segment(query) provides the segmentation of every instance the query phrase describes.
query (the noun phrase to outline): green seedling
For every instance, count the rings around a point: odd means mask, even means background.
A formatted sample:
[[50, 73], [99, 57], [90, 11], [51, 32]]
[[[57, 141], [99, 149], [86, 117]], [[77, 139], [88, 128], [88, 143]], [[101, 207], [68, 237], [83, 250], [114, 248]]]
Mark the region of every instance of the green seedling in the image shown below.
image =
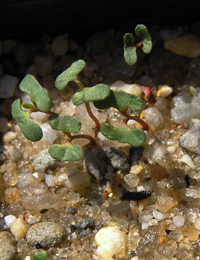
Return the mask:
[[47, 256], [47, 252], [45, 250], [41, 250], [36, 252], [33, 254], [32, 260], [46, 260]]
[[[111, 140], [118, 140], [119, 142], [126, 143], [136, 147], [144, 145], [146, 137], [144, 130], [148, 129], [147, 123], [137, 116], [130, 115], [129, 111], [137, 111], [141, 112], [144, 106], [144, 102], [149, 102], [150, 96], [148, 88], [143, 87], [144, 97], [144, 101], [140, 97], [121, 91], [117, 91], [111, 90], [109, 86], [105, 84], [98, 84], [89, 88], [84, 87], [78, 78], [79, 74], [85, 68], [86, 64], [84, 60], [78, 60], [56, 78], [55, 87], [59, 90], [64, 90], [67, 86], [69, 82], [73, 81], [79, 86], [80, 90], [73, 95], [72, 101], [75, 106], [85, 104], [88, 115], [95, 123], [96, 127], [96, 137], [99, 131], [106, 137]], [[65, 115], [59, 115], [51, 111], [52, 102], [48, 94], [32, 75], [26, 75], [20, 85], [20, 90], [28, 94], [31, 98], [32, 104], [26, 103], [21, 104], [20, 99], [15, 100], [12, 105], [12, 115], [19, 125], [25, 137], [34, 143], [42, 138], [42, 130], [38, 125], [30, 121], [30, 113], [39, 111], [44, 112], [49, 115], [48, 122], [52, 129], [62, 131], [67, 137], [67, 142], [63, 144], [54, 144], [50, 146], [49, 151], [50, 155], [55, 159], [70, 161], [79, 161], [84, 155], [81, 146], [72, 144], [74, 139], [83, 138], [89, 139], [92, 145], [97, 145], [95, 138], [89, 135], [83, 134], [78, 134], [81, 130], [81, 123], [76, 117]], [[138, 25], [135, 30], [136, 35], [142, 39], [141, 44], [134, 45], [134, 37], [130, 34], [126, 34], [124, 37], [125, 60], [132, 64], [137, 59], [136, 48], [140, 45], [145, 53], [149, 53], [152, 47], [151, 38], [148, 31], [144, 25]], [[98, 110], [105, 109], [112, 107], [118, 110], [123, 116], [122, 122], [118, 127], [114, 127], [106, 123], [100, 123], [93, 113], [90, 106], [91, 101]], [[128, 120], [134, 120], [142, 125], [142, 129], [136, 128], [132, 129], [128, 126]]]
[[123, 38], [124, 42], [124, 58], [127, 64], [130, 65], [134, 65], [137, 61], [137, 51], [136, 53], [137, 48], [142, 47], [142, 49], [145, 54], [149, 54], [151, 52], [152, 48], [152, 41], [151, 36], [148, 30], [143, 24], [138, 24], [135, 29], [135, 33], [141, 40], [139, 43], [135, 44], [134, 36], [130, 33], [126, 33]]

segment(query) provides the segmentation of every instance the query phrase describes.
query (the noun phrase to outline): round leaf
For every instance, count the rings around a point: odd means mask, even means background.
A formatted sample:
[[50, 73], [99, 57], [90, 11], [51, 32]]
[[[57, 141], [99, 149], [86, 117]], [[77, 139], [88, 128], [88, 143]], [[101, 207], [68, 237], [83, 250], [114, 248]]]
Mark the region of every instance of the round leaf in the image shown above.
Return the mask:
[[84, 60], [79, 60], [75, 62], [71, 64], [71, 66], [59, 75], [56, 79], [55, 83], [55, 87], [59, 90], [64, 90], [67, 85], [70, 81], [74, 81], [76, 80], [79, 73], [85, 68], [86, 64]]
[[33, 256], [33, 260], [46, 260], [47, 256], [47, 252], [45, 250], [41, 250], [39, 251], [34, 253]]
[[132, 109], [136, 111], [137, 111], [141, 110], [143, 106], [143, 102], [140, 97], [138, 97], [132, 94], [127, 93], [122, 91], [118, 91], [110, 90], [110, 94], [109, 97], [102, 101], [98, 101], [94, 102], [94, 106], [98, 109], [106, 109], [110, 107], [113, 107], [119, 110], [120, 111], [124, 111], [128, 108]]
[[142, 48], [143, 52], [147, 54], [151, 52], [152, 48], [152, 39], [150, 34], [147, 28], [142, 24], [140, 24], [136, 26], [135, 31], [136, 35], [141, 38], [143, 43], [143, 47]]
[[29, 113], [22, 110], [21, 107], [20, 99], [18, 99], [14, 101], [12, 105], [12, 115], [13, 117], [17, 122], [22, 132], [27, 139], [33, 142], [39, 141], [42, 138], [43, 134], [41, 129], [38, 125], [33, 122], [32, 123], [29, 119]]
[[27, 93], [30, 97], [33, 103], [35, 103], [39, 111], [43, 112], [48, 113], [51, 108], [52, 103], [51, 100], [50, 96], [48, 94], [42, 87], [34, 77], [33, 75], [27, 74], [21, 82], [20, 85], [20, 90], [23, 92]]
[[123, 38], [124, 42], [124, 56], [125, 62], [129, 65], [134, 65], [137, 61], [137, 56], [136, 49], [134, 45], [134, 36], [130, 33], [126, 33]]
[[81, 124], [79, 120], [75, 117], [63, 115], [51, 115], [48, 119], [48, 121], [53, 130], [59, 130], [64, 132], [68, 132], [77, 133], [79, 132], [81, 128]]
[[121, 142], [122, 143], [127, 143], [135, 147], [138, 147], [143, 145], [146, 139], [146, 136], [144, 132], [140, 129], [139, 128], [129, 129], [124, 125], [120, 126], [116, 128], [112, 126], [105, 123], [104, 122], [101, 126], [101, 133], [109, 139], [112, 140], [117, 140]]
[[77, 161], [83, 158], [83, 152], [80, 146], [78, 145], [67, 144], [65, 145], [55, 144], [51, 146], [50, 145], [49, 152], [52, 157], [52, 158], [61, 160], [70, 161]]
[[110, 94], [110, 88], [108, 85], [104, 84], [99, 84], [95, 86], [90, 88], [86, 88], [82, 90], [79, 92], [75, 93], [72, 99], [73, 104], [77, 106], [78, 106], [83, 103], [94, 101], [98, 101], [103, 100], [109, 96]]

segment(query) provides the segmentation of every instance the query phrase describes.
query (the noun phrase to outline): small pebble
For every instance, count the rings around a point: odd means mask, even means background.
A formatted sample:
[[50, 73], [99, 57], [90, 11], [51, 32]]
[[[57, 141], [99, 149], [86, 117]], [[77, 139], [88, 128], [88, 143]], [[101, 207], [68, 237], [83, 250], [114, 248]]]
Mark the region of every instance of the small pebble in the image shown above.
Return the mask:
[[16, 217], [12, 215], [7, 215], [9, 216], [5, 216], [4, 219], [5, 223], [7, 227], [8, 229], [12, 223], [18, 219]]
[[7, 132], [9, 128], [8, 126], [8, 122], [7, 118], [3, 117], [1, 118], [0, 119], [0, 132], [3, 133]]
[[65, 55], [66, 51], [67, 53], [68, 45], [68, 34], [62, 34], [64, 35], [60, 35], [55, 38], [52, 44], [52, 50], [55, 56], [58, 57], [56, 56], [61, 56]]
[[9, 98], [13, 96], [16, 88], [19, 82], [18, 78], [17, 77], [5, 74], [0, 78], [0, 98]]
[[135, 165], [131, 167], [130, 172], [132, 174], [138, 174], [143, 170], [143, 166], [141, 165]]
[[199, 217], [195, 219], [195, 221], [194, 225], [196, 229], [200, 231], [200, 217]]
[[186, 155], [183, 155], [179, 160], [178, 158], [178, 162], [183, 162], [189, 166], [190, 168], [194, 168], [195, 166], [191, 158], [187, 153]]
[[200, 54], [200, 39], [198, 36], [192, 35], [185, 35], [185, 36], [178, 38], [171, 39], [166, 42], [165, 43], [164, 45], [165, 49], [169, 50], [176, 54], [184, 56], [190, 58], [194, 58], [199, 56]]
[[27, 233], [28, 227], [26, 223], [23, 219], [19, 218], [10, 225], [10, 229], [11, 233], [12, 233], [17, 241], [18, 241], [25, 237], [26, 233]]
[[164, 98], [170, 95], [173, 91], [172, 87], [171, 87], [168, 85], [159, 85], [158, 88], [157, 96], [163, 97]]
[[1, 233], [0, 231], [0, 259], [3, 260], [11, 260], [16, 259], [16, 254], [17, 252], [16, 247], [16, 243], [14, 238], [12, 234], [6, 231], [2, 231]]
[[[98, 246], [97, 253], [101, 258], [105, 260], [122, 259], [126, 257], [127, 251], [127, 235], [121, 231], [118, 227], [104, 227], [98, 231], [95, 237], [95, 240]], [[114, 255], [117, 258], [113, 258]]]
[[184, 225], [185, 221], [185, 217], [183, 216], [176, 216], [173, 218], [173, 222], [176, 227], [179, 228]]
[[18, 133], [11, 131], [9, 131], [4, 134], [2, 139], [5, 144], [8, 144], [9, 143], [16, 138], [17, 134]]

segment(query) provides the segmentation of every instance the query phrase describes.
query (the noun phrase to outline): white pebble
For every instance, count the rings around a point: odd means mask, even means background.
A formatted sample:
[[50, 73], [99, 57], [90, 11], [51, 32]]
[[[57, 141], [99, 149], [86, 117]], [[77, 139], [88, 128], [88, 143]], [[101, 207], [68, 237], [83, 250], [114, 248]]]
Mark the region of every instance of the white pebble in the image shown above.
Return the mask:
[[164, 219], [168, 217], [168, 214], [166, 213], [161, 212], [154, 210], [153, 213], [154, 218], [159, 221]]
[[149, 222], [153, 217], [153, 215], [143, 215], [138, 218], [138, 219], [140, 223], [147, 222]]
[[142, 222], [142, 230], [150, 228], [149, 227], [149, 226], [147, 222]]
[[187, 154], [188, 155], [183, 155], [179, 160], [178, 158], [178, 162], [183, 162], [189, 166], [189, 167], [194, 168], [195, 167], [193, 162], [190, 156]]
[[183, 216], [176, 216], [173, 218], [173, 222], [175, 226], [179, 228], [180, 227], [184, 225], [185, 221], [185, 217]]
[[176, 148], [175, 146], [168, 146], [167, 149], [168, 152], [172, 154], [175, 152]]
[[60, 131], [55, 130], [51, 128], [51, 127], [48, 123], [44, 123], [40, 126], [41, 128], [43, 133], [43, 137], [42, 137], [41, 141], [49, 143], [51, 145], [53, 144], [55, 140], [59, 137], [60, 133]]
[[196, 229], [200, 231], [200, 217], [198, 218], [196, 218], [195, 221], [194, 225]]
[[18, 219], [11, 224], [10, 229], [11, 232], [14, 236], [17, 241], [18, 241], [25, 237], [26, 234], [28, 229], [27, 226], [26, 222], [22, 219], [20, 218]]
[[4, 219], [5, 223], [7, 227], [8, 229], [12, 223], [18, 219], [13, 215], [7, 215], [9, 216], [5, 216]]
[[164, 122], [163, 116], [162, 115], [158, 110], [156, 107], [150, 107], [146, 109], [145, 109], [144, 113], [144, 117], [147, 123], [147, 124], [152, 125], [156, 128], [160, 127]]
[[123, 259], [127, 254], [127, 235], [120, 230], [119, 227], [113, 226], [115, 227], [105, 227], [100, 229], [97, 233], [95, 237], [95, 240], [98, 246], [97, 253], [100, 258], [106, 260], [111, 260], [114, 258], [111, 256], [115, 255], [116, 259]]

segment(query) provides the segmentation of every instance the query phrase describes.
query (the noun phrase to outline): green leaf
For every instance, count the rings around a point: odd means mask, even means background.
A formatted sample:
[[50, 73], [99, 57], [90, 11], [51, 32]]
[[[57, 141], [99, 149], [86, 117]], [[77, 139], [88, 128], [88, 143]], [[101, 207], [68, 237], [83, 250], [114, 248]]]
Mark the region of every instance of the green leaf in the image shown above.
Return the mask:
[[100, 130], [102, 134], [111, 140], [117, 140], [121, 142], [122, 143], [127, 143], [135, 147], [138, 147], [143, 145], [146, 139], [146, 135], [145, 134], [141, 129], [137, 128], [132, 129], [128, 129], [127, 126], [123, 125], [116, 128], [112, 126], [105, 123], [103, 123]]
[[81, 124], [79, 120], [75, 117], [63, 115], [51, 115], [48, 119], [48, 121], [53, 130], [60, 130], [64, 132], [77, 133], [79, 132], [81, 128]]
[[33, 103], [36, 104], [37, 107], [39, 111], [43, 112], [48, 113], [51, 108], [52, 103], [51, 100], [50, 96], [48, 94], [42, 87], [34, 77], [33, 75], [27, 74], [21, 82], [20, 85], [20, 90], [23, 92], [27, 93], [30, 97]]
[[83, 158], [83, 152], [80, 146], [78, 145], [67, 144], [65, 145], [55, 144], [51, 146], [50, 145], [49, 152], [52, 157], [52, 158], [61, 160], [70, 161], [77, 161]]
[[138, 97], [132, 94], [127, 93], [122, 91], [118, 91], [110, 90], [110, 96], [104, 100], [102, 101], [98, 101], [94, 102], [94, 106], [98, 109], [106, 109], [110, 107], [113, 107], [119, 110], [120, 111], [124, 111], [128, 108], [132, 109], [136, 111], [137, 111], [141, 110], [143, 106], [143, 102], [140, 97]]
[[109, 96], [110, 94], [110, 88], [108, 85], [104, 84], [98, 84], [93, 87], [87, 88], [84, 89], [79, 92], [75, 93], [73, 97], [72, 96], [72, 101], [74, 105], [78, 106], [83, 103], [94, 101], [98, 101], [103, 100]]
[[46, 260], [47, 256], [47, 252], [45, 250], [41, 250], [37, 252], [36, 251], [33, 255], [33, 258], [31, 259], [36, 260]]
[[39, 141], [42, 138], [43, 134], [41, 129], [38, 125], [33, 122], [32, 123], [29, 119], [29, 113], [22, 110], [21, 107], [20, 99], [16, 99], [12, 104], [11, 112], [13, 117], [17, 122], [24, 136], [29, 140], [33, 142]]
[[55, 87], [59, 90], [64, 90], [67, 85], [70, 81], [74, 81], [76, 80], [79, 73], [85, 68], [86, 64], [84, 60], [79, 60], [75, 62], [71, 64], [71, 66], [59, 75], [56, 79], [55, 83]]
[[141, 38], [143, 43], [143, 47], [142, 48], [143, 52], [147, 54], [151, 52], [152, 48], [152, 39], [150, 34], [147, 28], [142, 24], [140, 24], [136, 26], [135, 31], [136, 35]]
[[123, 38], [124, 42], [124, 56], [125, 62], [129, 65], [134, 65], [137, 61], [137, 56], [136, 49], [134, 45], [134, 36], [130, 33], [126, 33]]
[[29, 103], [24, 102], [20, 105], [23, 107], [27, 109], [36, 110], [38, 109], [33, 105]]

